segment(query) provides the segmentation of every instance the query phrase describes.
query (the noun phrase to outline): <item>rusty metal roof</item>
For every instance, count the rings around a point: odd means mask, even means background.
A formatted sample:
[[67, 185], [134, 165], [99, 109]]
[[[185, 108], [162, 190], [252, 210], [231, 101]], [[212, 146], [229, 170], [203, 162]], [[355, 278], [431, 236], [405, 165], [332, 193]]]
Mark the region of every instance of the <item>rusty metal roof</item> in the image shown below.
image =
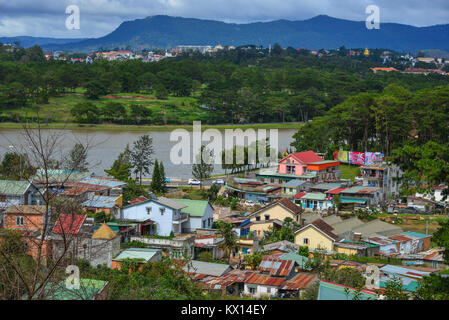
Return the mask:
[[287, 290], [296, 290], [306, 288], [315, 280], [317, 279], [317, 276], [313, 274], [307, 273], [299, 273], [291, 279], [284, 282], [280, 288], [280, 289]]
[[203, 282], [204, 287], [211, 289], [223, 289], [232, 284], [237, 283], [243, 283], [251, 276], [256, 273], [256, 271], [240, 270], [234, 270], [220, 277], [216, 277], [210, 276], [201, 279], [201, 282]]
[[255, 273], [249, 277], [245, 282], [245, 283], [252, 284], [256, 284], [272, 286], [276, 286], [276, 287], [282, 284], [285, 280], [285, 278], [271, 277], [272, 276], [256, 273]]
[[266, 272], [270, 275], [275, 276], [281, 276], [285, 277], [289, 275], [293, 267], [295, 262], [292, 260], [282, 260], [276, 257], [274, 257], [264, 256], [263, 259], [260, 264], [258, 270], [262, 272]]

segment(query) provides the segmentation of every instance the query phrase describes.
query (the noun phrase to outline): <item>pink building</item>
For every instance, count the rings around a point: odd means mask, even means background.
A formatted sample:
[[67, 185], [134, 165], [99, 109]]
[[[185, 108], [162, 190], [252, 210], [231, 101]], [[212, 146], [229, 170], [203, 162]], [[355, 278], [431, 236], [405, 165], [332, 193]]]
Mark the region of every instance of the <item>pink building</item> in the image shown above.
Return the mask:
[[299, 152], [293, 153], [280, 160], [278, 166], [278, 173], [284, 174], [304, 175], [308, 164], [311, 163], [325, 161], [313, 151], [306, 151], [304, 152]]

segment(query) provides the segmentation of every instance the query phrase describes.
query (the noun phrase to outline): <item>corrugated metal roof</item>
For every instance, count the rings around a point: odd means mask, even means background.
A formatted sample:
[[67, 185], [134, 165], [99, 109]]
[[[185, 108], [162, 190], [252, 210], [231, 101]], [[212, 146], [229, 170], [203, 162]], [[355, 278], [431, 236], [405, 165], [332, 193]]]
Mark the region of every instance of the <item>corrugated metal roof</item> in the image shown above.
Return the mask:
[[421, 279], [423, 276], [427, 276], [431, 273], [429, 272], [421, 271], [404, 267], [391, 265], [386, 265], [379, 269], [386, 274], [395, 274], [400, 276], [404, 276], [417, 279]]
[[23, 195], [26, 191], [27, 190], [30, 183], [29, 181], [20, 181], [4, 180], [0, 180], [0, 194], [9, 195]]
[[199, 261], [195, 260], [191, 260], [188, 265], [184, 266], [184, 270], [189, 272], [214, 276], [221, 276], [231, 270], [230, 266], [227, 264], [212, 263]]
[[116, 261], [120, 261], [126, 259], [142, 259], [146, 262], [147, 262], [155, 255], [160, 251], [159, 249], [139, 248], [131, 248], [121, 252], [117, 257], [112, 260]]
[[280, 289], [287, 290], [297, 290], [307, 288], [313, 281], [317, 279], [317, 276], [313, 274], [307, 273], [299, 273], [296, 275], [291, 279], [286, 281], [281, 285]]
[[111, 208], [115, 207], [116, 203], [115, 201], [117, 198], [117, 196], [95, 196], [91, 199], [87, 200], [81, 204], [85, 207], [100, 208]]
[[327, 200], [327, 196], [323, 193], [311, 192], [312, 193], [308, 193], [302, 197], [301, 196], [301, 200], [317, 200], [322, 201]]
[[259, 266], [258, 270], [262, 272], [267, 272], [270, 274], [268, 275], [277, 276], [281, 276], [285, 277], [289, 275], [294, 266], [295, 261], [291, 260], [282, 260], [277, 258], [271, 257], [267, 257], [265, 256], [261, 262]]
[[[318, 292], [318, 300], [352, 300], [354, 297], [354, 293], [356, 289], [348, 287], [342, 285], [321, 280]], [[359, 300], [373, 300], [377, 299], [377, 295], [374, 293], [364, 290], [360, 292]], [[349, 291], [347, 295], [345, 288]]]
[[256, 271], [242, 270], [237, 269], [230, 272], [220, 277], [208, 276], [202, 279], [201, 282], [203, 282], [205, 286], [211, 289], [222, 289], [226, 287], [235, 283], [243, 283], [251, 276], [256, 273]]
[[282, 284], [285, 280], [285, 278], [282, 278], [272, 277], [268, 275], [259, 274], [257, 273], [253, 273], [245, 282], [245, 283], [250, 284], [257, 284], [261, 285], [274, 286], [276, 287]]

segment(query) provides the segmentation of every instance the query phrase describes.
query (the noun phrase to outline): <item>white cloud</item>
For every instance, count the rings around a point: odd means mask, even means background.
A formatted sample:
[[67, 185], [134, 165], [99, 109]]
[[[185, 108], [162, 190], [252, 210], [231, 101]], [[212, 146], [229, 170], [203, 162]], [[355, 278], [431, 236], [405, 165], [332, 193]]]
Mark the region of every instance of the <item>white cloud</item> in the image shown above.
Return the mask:
[[[68, 37], [97, 37], [105, 35], [115, 29], [121, 22], [158, 14], [209, 19], [240, 23], [281, 19], [298, 20], [307, 19], [320, 14], [346, 19], [363, 21], [366, 17], [365, 10], [366, 6], [373, 4], [380, 6], [381, 22], [391, 22], [404, 23], [418, 26], [449, 23], [449, 0], [430, 0], [426, 1], [418, 0], [379, 0], [375, 1], [367, 0], [220, 0], [38, 0], [16, 0], [12, 1], [0, 0], [0, 36], [27, 35], [35, 36]], [[75, 4], [79, 6], [81, 14], [81, 30], [66, 30], [65, 25], [66, 14], [65, 7]]]

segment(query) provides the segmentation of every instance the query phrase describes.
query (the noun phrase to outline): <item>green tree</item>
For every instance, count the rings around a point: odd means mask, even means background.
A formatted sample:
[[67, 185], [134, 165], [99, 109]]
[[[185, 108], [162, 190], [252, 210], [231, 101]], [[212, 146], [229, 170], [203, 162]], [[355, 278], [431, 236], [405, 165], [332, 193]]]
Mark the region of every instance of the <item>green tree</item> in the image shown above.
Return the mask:
[[445, 263], [449, 265], [449, 220], [445, 220], [441, 219], [438, 222], [439, 226], [440, 226], [438, 230], [433, 234], [432, 240], [439, 246], [444, 248], [443, 257]]
[[136, 175], [136, 180], [139, 176], [140, 185], [142, 185], [142, 176], [145, 174], [150, 174], [150, 168], [153, 164], [153, 159], [152, 157], [154, 153], [153, 147], [153, 143], [152, 138], [148, 135], [143, 135], [138, 138], [138, 140], [133, 143], [133, 147], [130, 152], [130, 161]]
[[218, 231], [219, 236], [223, 238], [224, 239], [221, 243], [220, 241], [219, 247], [223, 249], [225, 253], [225, 256], [227, 256], [229, 260], [231, 256], [231, 253], [234, 249], [236, 245], [237, 241], [237, 236], [234, 230], [233, 229], [233, 225], [230, 223], [225, 222], [220, 220], [221, 221], [217, 221]]
[[386, 282], [386, 285], [384, 294], [387, 300], [408, 300], [409, 298], [408, 294], [404, 292], [403, 287], [402, 281], [400, 277], [394, 276], [394, 277]]
[[165, 169], [162, 161], [160, 161], [159, 164], [159, 170], [160, 188], [160, 192], [164, 194], [165, 193], [167, 192], [167, 178], [165, 173]]
[[437, 274], [430, 274], [429, 276], [425, 276], [419, 281], [419, 285], [416, 292], [414, 298], [418, 300], [449, 300], [449, 278], [447, 275]]
[[89, 163], [87, 162], [88, 152], [88, 148], [82, 144], [81, 143], [77, 143], [71, 150], [68, 155], [65, 159], [64, 164], [64, 168], [67, 170], [74, 171], [87, 172], [88, 170]]
[[298, 254], [305, 257], [309, 257], [309, 250], [308, 246], [300, 246], [298, 250]]
[[29, 179], [31, 175], [35, 173], [35, 169], [31, 166], [27, 155], [14, 152], [6, 152], [0, 165], [0, 175], [2, 179], [15, 180]]
[[155, 193], [159, 193], [161, 190], [161, 186], [160, 181], [161, 183], [160, 175], [159, 164], [157, 160], [157, 158], [154, 163], [153, 173], [152, 177], [151, 186], [151, 190]]
[[90, 123], [94, 124], [99, 122], [99, 119], [100, 111], [97, 106], [90, 102], [83, 102], [75, 105], [71, 110], [71, 114], [75, 117], [75, 121], [79, 123]]
[[110, 169], [106, 169], [103, 171], [114, 178], [123, 181], [127, 181], [130, 179], [132, 166], [130, 160], [130, 154], [129, 145], [127, 145], [124, 151], [120, 153], [118, 157], [113, 163]]

